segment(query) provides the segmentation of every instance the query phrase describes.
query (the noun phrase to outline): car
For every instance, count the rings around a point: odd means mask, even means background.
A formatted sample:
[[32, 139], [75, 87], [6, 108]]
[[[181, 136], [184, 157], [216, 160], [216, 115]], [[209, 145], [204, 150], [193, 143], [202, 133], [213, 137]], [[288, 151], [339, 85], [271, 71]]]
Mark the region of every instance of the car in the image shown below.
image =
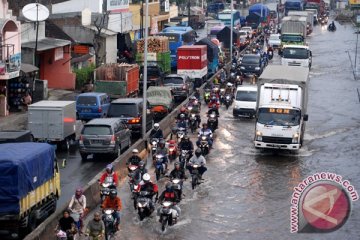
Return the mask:
[[131, 144], [131, 133], [127, 126], [122, 121], [120, 118], [101, 118], [97, 119], [94, 119], [85, 124], [81, 132], [79, 143], [79, 150], [82, 160], [87, 160], [88, 155], [93, 154], [110, 154], [115, 157], [119, 157], [124, 149], [130, 148]]
[[175, 100], [185, 100], [193, 91], [193, 83], [190, 79], [189, 76], [178, 74], [170, 74], [165, 77], [163, 81], [164, 85], [171, 88], [172, 94]]
[[248, 26], [244, 26], [246, 27], [242, 27], [240, 30], [240, 31], [244, 31], [249, 34], [249, 37], [252, 38], [252, 35], [253, 31], [252, 27]]
[[256, 111], [257, 95], [257, 86], [239, 86], [236, 91], [235, 96], [233, 112], [233, 117], [238, 117], [247, 116], [251, 118], [255, 115]]
[[270, 34], [270, 36], [268, 42], [269, 46], [271, 46], [273, 48], [279, 48], [281, 45], [281, 41], [280, 36], [282, 35], [278, 34]]
[[77, 119], [80, 120], [89, 120], [97, 118], [101, 118], [106, 117], [107, 113], [110, 103], [110, 98], [106, 93], [92, 92], [87, 92], [89, 93], [85, 93], [79, 94], [76, 98], [76, 109]]
[[[132, 133], [133, 136], [142, 134], [143, 106], [143, 98], [118, 98], [120, 99], [113, 100], [110, 104], [107, 116], [111, 118], [120, 118], [123, 122], [127, 124]], [[148, 102], [147, 103], [146, 127], [146, 131], [152, 129], [154, 122], [154, 118], [153, 114], [150, 110], [150, 106]]]
[[262, 73], [264, 66], [262, 62], [261, 57], [259, 54], [246, 54], [242, 57], [240, 65], [240, 70], [243, 74], [248, 75], [253, 75], [260, 76], [261, 72]]

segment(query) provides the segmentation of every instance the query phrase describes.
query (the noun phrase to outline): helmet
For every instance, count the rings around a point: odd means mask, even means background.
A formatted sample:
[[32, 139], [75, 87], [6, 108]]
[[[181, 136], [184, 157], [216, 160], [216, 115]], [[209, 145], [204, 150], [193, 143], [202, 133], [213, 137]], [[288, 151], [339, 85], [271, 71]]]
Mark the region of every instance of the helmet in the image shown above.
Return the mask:
[[157, 130], [158, 130], [160, 126], [159, 123], [155, 123], [154, 125], [154, 129]]
[[173, 183], [170, 182], [166, 183], [166, 187], [165, 185], [166, 191], [172, 191], [173, 189], [172, 188], [172, 184]]
[[113, 169], [113, 165], [112, 164], [108, 164], [106, 167], [106, 169], [107, 173], [109, 169], [112, 173]]
[[187, 135], [186, 134], [183, 138], [184, 141], [188, 141], [189, 140], [189, 136]]
[[230, 83], [227, 83], [227, 87], [232, 87], [232, 83], [228, 82]]
[[186, 108], [185, 107], [181, 107], [180, 112], [182, 113], [186, 112]]
[[83, 189], [79, 187], [79, 188], [76, 189], [75, 194], [75, 195], [80, 196], [83, 194]]
[[113, 198], [117, 196], [117, 190], [115, 189], [111, 189], [110, 194], [109, 192], [110, 197], [114, 197]]
[[134, 154], [138, 154], [139, 153], [138, 149], [133, 149], [132, 152]]
[[180, 166], [180, 163], [179, 162], [175, 162], [174, 165], [175, 169], [177, 166]]
[[200, 156], [202, 153], [201, 149], [197, 148], [199, 149], [196, 149], [195, 154], [197, 157], [201, 157]]
[[165, 145], [166, 143], [164, 139], [160, 140], [159, 144]]
[[185, 118], [185, 114], [181, 113], [183, 114], [180, 114], [180, 118], [183, 119]]
[[143, 176], [143, 181], [145, 182], [149, 182], [150, 180], [150, 175], [147, 173], [146, 172]]
[[144, 161], [140, 161], [138, 164], [138, 165], [140, 168], [144, 167], [145, 164]]

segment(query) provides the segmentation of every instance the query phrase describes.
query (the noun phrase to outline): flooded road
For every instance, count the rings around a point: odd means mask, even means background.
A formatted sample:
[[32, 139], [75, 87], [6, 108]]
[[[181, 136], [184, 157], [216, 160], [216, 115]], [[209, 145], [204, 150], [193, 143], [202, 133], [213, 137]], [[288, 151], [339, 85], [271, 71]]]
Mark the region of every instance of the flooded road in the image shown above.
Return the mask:
[[[360, 82], [354, 80], [347, 50], [354, 56], [356, 36], [351, 26], [340, 26], [337, 22], [337, 31], [332, 33], [317, 25], [313, 34], [308, 40], [313, 53], [313, 65], [310, 75], [308, 112], [309, 118], [305, 134], [304, 147], [297, 153], [266, 151], [255, 150], [252, 142], [254, 135], [254, 120], [246, 119], [233, 119], [232, 109], [226, 110], [222, 107], [220, 113], [220, 120], [213, 151], [207, 158], [208, 171], [204, 174], [205, 182], [193, 191], [188, 180], [184, 185], [184, 198], [180, 205], [182, 212], [177, 225], [169, 228], [165, 233], [161, 233], [160, 226], [155, 216], [140, 223], [134, 210], [130, 198], [128, 185], [124, 184], [119, 193], [123, 201], [124, 209], [122, 213], [121, 231], [116, 235], [118, 239], [240, 239], [359, 239], [360, 203], [354, 201], [351, 215], [345, 225], [335, 232], [326, 234], [290, 234], [290, 201], [293, 190], [303, 179], [312, 174], [325, 171], [337, 173], [347, 179], [360, 191], [360, 178], [359, 174], [360, 164], [360, 118], [359, 103], [356, 88], [360, 88]], [[161, 180], [159, 184], [162, 192], [166, 180]], [[280, 63], [277, 55], [272, 64]]]

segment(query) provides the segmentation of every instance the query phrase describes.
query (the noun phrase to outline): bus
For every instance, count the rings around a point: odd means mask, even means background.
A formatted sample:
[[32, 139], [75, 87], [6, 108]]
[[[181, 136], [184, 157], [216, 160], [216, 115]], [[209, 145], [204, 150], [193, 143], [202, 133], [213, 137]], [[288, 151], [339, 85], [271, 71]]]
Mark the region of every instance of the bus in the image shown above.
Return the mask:
[[[231, 24], [231, 10], [228, 10], [228, 9], [218, 13], [217, 19], [223, 22], [226, 26], [230, 26]], [[241, 16], [240, 11], [236, 10], [233, 10], [233, 26], [237, 28], [240, 28], [241, 26]]]
[[169, 38], [169, 46], [171, 53], [171, 65], [172, 69], [176, 69], [177, 63], [177, 49], [182, 46], [185, 45], [192, 45], [195, 43], [197, 34], [196, 33], [191, 27], [185, 27], [176, 26], [172, 27], [168, 27], [158, 34], [157, 35], [161, 36], [165, 36]]

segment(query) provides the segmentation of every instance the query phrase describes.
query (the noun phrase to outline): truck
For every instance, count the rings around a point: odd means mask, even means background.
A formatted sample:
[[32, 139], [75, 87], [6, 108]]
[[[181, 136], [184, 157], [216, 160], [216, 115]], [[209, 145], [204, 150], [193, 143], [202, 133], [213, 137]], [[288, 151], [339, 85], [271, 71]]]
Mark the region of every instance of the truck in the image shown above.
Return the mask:
[[284, 3], [285, 7], [285, 14], [287, 17], [287, 13], [292, 10], [296, 11], [300, 11], [304, 10], [304, 1], [302, 0], [286, 0], [285, 5]]
[[128, 64], [124, 63], [120, 64], [114, 63], [112, 64], [108, 64], [101, 66], [94, 71], [94, 91], [99, 92], [107, 93], [111, 99], [123, 98], [128, 97], [137, 96], [139, 89], [139, 65], [135, 64]]
[[31, 142], [33, 141], [31, 133], [29, 130], [3, 130], [5, 131], [0, 131], [0, 144], [6, 143], [25, 142]]
[[289, 11], [288, 14], [288, 16], [293, 16], [306, 17], [307, 21], [307, 35], [310, 35], [312, 33], [314, 25], [314, 17], [312, 12], [308, 11]]
[[[214, 27], [218, 26], [222, 26], [221, 30], [225, 25], [221, 20], [211, 19], [206, 21], [206, 28], [207, 36], [211, 38], [210, 33], [211, 33], [211, 29]], [[216, 38], [216, 33], [215, 36]]]
[[254, 143], [255, 148], [261, 148], [284, 149], [295, 151], [301, 148], [303, 143], [305, 128], [305, 124], [308, 119], [307, 111], [308, 93], [309, 69], [300, 67], [276, 65], [269, 65], [260, 76], [257, 83], [258, 91], [256, 113], [256, 119]]
[[[162, 52], [156, 53], [152, 52], [148, 53], [147, 57], [148, 65], [150, 64], [153, 65], [158, 65], [160, 69], [161, 67], [162, 72], [166, 73], [167, 74], [171, 72], [171, 55], [170, 51], [166, 51], [168, 52]], [[137, 53], [136, 56], [136, 63], [141, 66], [143, 66], [144, 60], [144, 53]]]
[[21, 239], [36, 228], [39, 223], [56, 211], [56, 203], [61, 194], [60, 181], [60, 174], [55, 155], [54, 147], [46, 143], [32, 143], [10, 143], [0, 144], [0, 170], [1, 174], [0, 189], [0, 239]]
[[195, 83], [198, 82], [204, 83], [207, 79], [208, 68], [207, 55], [207, 45], [193, 45], [191, 46], [183, 46], [178, 48], [178, 59], [177, 74], [186, 75], [195, 80]]
[[312, 64], [312, 53], [308, 46], [306, 45], [284, 45], [282, 49], [281, 56], [281, 64], [287, 66], [296, 66], [305, 67], [310, 69]]
[[195, 43], [195, 45], [206, 45], [207, 47], [207, 51], [208, 69], [208, 76], [213, 75], [218, 71], [219, 59], [219, 49], [217, 45], [207, 38], [203, 38]]
[[305, 17], [293, 16], [288, 16], [283, 18], [281, 28], [281, 37], [282, 45], [291, 44], [295, 44], [304, 45], [307, 32], [307, 20]]
[[60, 148], [64, 150], [69, 150], [70, 146], [74, 145], [76, 138], [76, 101], [58, 101], [44, 100], [39, 102], [29, 105], [28, 110], [28, 130], [30, 130], [32, 134], [33, 141], [42, 142], [48, 142], [52, 144], [56, 144]]
[[[162, 69], [158, 64], [151, 62], [149, 62], [147, 66], [147, 87], [154, 86], [160, 86], [162, 83], [163, 78], [165, 75], [165, 74]], [[139, 90], [141, 94], [143, 92], [144, 78], [144, 66], [141, 66], [140, 69], [141, 74], [140, 75], [139, 86]]]

